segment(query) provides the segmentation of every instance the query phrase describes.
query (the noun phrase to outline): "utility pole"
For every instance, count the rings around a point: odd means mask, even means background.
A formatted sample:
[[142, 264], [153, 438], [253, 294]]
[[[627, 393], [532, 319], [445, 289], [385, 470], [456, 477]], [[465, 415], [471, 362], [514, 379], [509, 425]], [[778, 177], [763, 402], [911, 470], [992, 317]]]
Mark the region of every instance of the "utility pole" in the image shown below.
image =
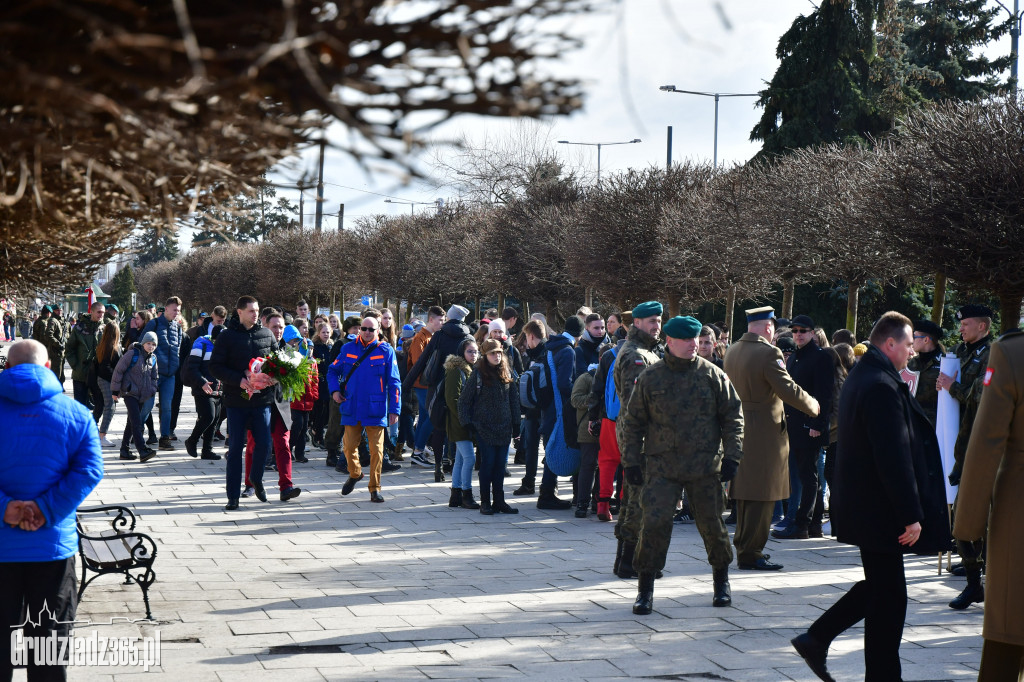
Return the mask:
[[315, 216], [315, 231], [320, 233], [322, 226], [324, 189], [323, 177], [324, 171], [325, 147], [325, 139], [321, 137], [320, 146], [319, 165], [317, 189], [317, 200]]
[[339, 204], [338, 217], [338, 230], [339, 232], [343, 230], [343, 226], [344, 214], [345, 207], [344, 203]]
[[299, 182], [298, 188], [300, 193], [299, 210], [299, 227], [300, 231], [303, 227], [304, 219], [304, 206], [303, 185]]
[[670, 170], [672, 163], [672, 155], [673, 133], [673, 128], [670, 124], [667, 128], [667, 151], [666, 170]]

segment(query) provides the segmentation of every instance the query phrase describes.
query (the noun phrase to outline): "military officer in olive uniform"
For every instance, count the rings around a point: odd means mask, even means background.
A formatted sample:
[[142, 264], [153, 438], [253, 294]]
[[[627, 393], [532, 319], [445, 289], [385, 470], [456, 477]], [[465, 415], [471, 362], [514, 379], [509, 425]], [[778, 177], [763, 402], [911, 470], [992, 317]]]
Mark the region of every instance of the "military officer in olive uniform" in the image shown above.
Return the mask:
[[685, 488], [713, 570], [714, 607], [732, 604], [727, 572], [733, 556], [722, 514], [726, 503], [721, 483], [734, 478], [742, 456], [743, 419], [739, 395], [723, 371], [697, 355], [698, 336], [703, 325], [691, 316], [676, 317], [666, 322], [667, 351], [664, 358], [640, 374], [629, 401], [618, 422], [624, 476], [634, 486], [643, 485], [641, 496], [642, 524], [634, 564], [639, 576], [639, 589], [633, 612], [640, 615], [652, 613], [654, 578], [664, 566], [672, 534], [675, 506]]
[[934, 426], [936, 422], [938, 396], [937, 383], [941, 361], [945, 351], [941, 341], [944, 335], [940, 326], [929, 320], [918, 320], [914, 325], [913, 331], [915, 356], [908, 362], [908, 369], [920, 373], [915, 398]]
[[[638, 376], [648, 367], [659, 361], [663, 352], [659, 344], [663, 306], [658, 301], [647, 301], [636, 306], [632, 311], [633, 321], [625, 342], [621, 347], [613, 365], [613, 379], [622, 410], [627, 406]], [[619, 516], [615, 528], [615, 533], [618, 543], [615, 562], [613, 570], [619, 578], [628, 579], [636, 577], [633, 565], [633, 559], [640, 530], [641, 518], [639, 488], [635, 485], [624, 479]], [[616, 438], [620, 443], [622, 436], [621, 425], [616, 422]], [[643, 457], [641, 452], [638, 456], [638, 466], [643, 467]]]
[[69, 328], [62, 315], [62, 308], [54, 305], [52, 315], [47, 321], [44, 333], [44, 344], [47, 349], [51, 367], [61, 384], [66, 380], [64, 371], [66, 342]]
[[787, 498], [790, 494], [788, 469], [789, 445], [783, 402], [813, 417], [818, 416], [819, 406], [817, 400], [794, 382], [786, 369], [782, 351], [773, 345], [775, 313], [770, 306], [745, 311], [749, 330], [730, 347], [725, 359], [725, 370], [742, 401], [744, 422], [743, 461], [730, 487], [731, 497], [736, 500], [737, 521], [734, 539], [739, 569], [748, 570], [781, 570], [782, 565], [770, 561], [763, 551], [769, 536], [773, 509], [776, 501]]
[[45, 333], [47, 324], [52, 311], [50, 305], [44, 305], [39, 315], [33, 324], [32, 331], [32, 339], [33, 339], [45, 345]]
[[[992, 339], [991, 331], [993, 311], [986, 306], [973, 304], [962, 307], [958, 312], [959, 329], [963, 342], [954, 350], [961, 363], [959, 379], [940, 373], [935, 386], [940, 390], [948, 390], [950, 394], [960, 405], [960, 426], [954, 448], [955, 463], [949, 478], [951, 484], [959, 485], [966, 451], [981, 398]], [[984, 590], [981, 580], [983, 565], [983, 540], [979, 537], [974, 542], [957, 540], [956, 544], [967, 578], [967, 586], [948, 606], [959, 611], [968, 608], [972, 603], [984, 601]], [[959, 489], [954, 504], [954, 518], [959, 498]]]

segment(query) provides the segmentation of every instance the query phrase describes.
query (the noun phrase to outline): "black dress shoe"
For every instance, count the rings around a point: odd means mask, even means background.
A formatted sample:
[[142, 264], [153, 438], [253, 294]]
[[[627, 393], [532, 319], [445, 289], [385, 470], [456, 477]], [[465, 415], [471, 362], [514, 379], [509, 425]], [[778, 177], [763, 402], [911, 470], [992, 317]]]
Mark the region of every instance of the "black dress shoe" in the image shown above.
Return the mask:
[[393, 463], [389, 461], [383, 461], [381, 467], [382, 473], [388, 473], [396, 471], [402, 469], [401, 465]]
[[239, 509], [239, 501], [236, 499], [229, 499], [228, 502], [224, 508], [225, 511], [231, 511]]
[[258, 485], [254, 485], [254, 491], [257, 498], [262, 502], [267, 502], [268, 500], [265, 490], [262, 484]]
[[365, 474], [360, 474], [360, 476], [356, 478], [350, 477], [348, 479], [344, 484], [341, 491], [342, 495], [347, 495], [351, 493], [355, 486], [358, 481], [362, 480]]
[[384, 503], [385, 499], [378, 491], [370, 492], [370, 501], [374, 503]]
[[222, 456], [211, 451], [204, 451], [201, 455], [201, 459], [206, 460], [221, 460]]
[[769, 561], [768, 554], [759, 558], [754, 562], [738, 562], [738, 568], [742, 570], [778, 571], [784, 567], [780, 564]]
[[130, 452], [126, 452], [122, 451], [119, 456], [119, 459], [129, 461], [139, 459], [136, 455]]
[[281, 491], [280, 498], [282, 502], [286, 502], [300, 495], [301, 489], [297, 487], [292, 487]]
[[826, 662], [828, 647], [822, 644], [808, 633], [804, 633], [792, 639], [791, 643], [796, 651], [805, 661], [810, 669], [822, 680], [826, 682], [835, 682], [834, 678], [828, 672]]
[[294, 461], [297, 463], [308, 463], [309, 460], [303, 455], [298, 456], [300, 457], [296, 457]]
[[533, 495], [535, 491], [534, 486], [529, 486], [523, 483], [520, 487], [513, 491], [513, 496], [520, 496]]
[[782, 530], [773, 530], [770, 534], [772, 538], [779, 539], [808, 539], [809, 535], [807, 529], [796, 526], [792, 526]]

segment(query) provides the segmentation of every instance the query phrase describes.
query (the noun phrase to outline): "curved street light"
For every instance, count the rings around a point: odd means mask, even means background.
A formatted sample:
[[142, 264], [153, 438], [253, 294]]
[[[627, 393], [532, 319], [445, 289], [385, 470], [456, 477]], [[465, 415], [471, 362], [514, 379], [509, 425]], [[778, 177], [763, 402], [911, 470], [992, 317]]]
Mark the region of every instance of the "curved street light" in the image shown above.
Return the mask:
[[713, 92], [691, 91], [678, 89], [673, 85], [666, 85], [658, 87], [660, 91], [703, 96], [714, 97], [715, 105], [714, 130], [714, 141], [713, 168], [717, 170], [718, 125], [719, 98], [723, 97], [760, 97], [759, 93], [721, 93]]
[[601, 182], [601, 150], [602, 146], [608, 146], [639, 143], [643, 141], [639, 137], [629, 141], [615, 142], [603, 142], [599, 143], [589, 142], [573, 142], [566, 140], [557, 140], [559, 144], [586, 146], [595, 146], [597, 149], [597, 183], [600, 188]]

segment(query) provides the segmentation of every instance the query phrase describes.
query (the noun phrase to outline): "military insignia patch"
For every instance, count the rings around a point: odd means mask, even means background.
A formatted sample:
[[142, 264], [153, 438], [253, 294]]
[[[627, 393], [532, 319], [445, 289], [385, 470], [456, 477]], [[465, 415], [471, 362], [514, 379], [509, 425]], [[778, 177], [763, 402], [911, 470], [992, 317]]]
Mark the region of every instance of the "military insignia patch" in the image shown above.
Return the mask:
[[640, 366], [645, 364], [643, 360], [639, 359], [638, 359], [636, 360], [635, 361], [635, 365]]
[[781, 368], [785, 369], [785, 364], [783, 360], [781, 359], [777, 359], [777, 363]]
[[984, 386], [989, 386], [994, 372], [992, 368], [987, 368], [983, 383]]

